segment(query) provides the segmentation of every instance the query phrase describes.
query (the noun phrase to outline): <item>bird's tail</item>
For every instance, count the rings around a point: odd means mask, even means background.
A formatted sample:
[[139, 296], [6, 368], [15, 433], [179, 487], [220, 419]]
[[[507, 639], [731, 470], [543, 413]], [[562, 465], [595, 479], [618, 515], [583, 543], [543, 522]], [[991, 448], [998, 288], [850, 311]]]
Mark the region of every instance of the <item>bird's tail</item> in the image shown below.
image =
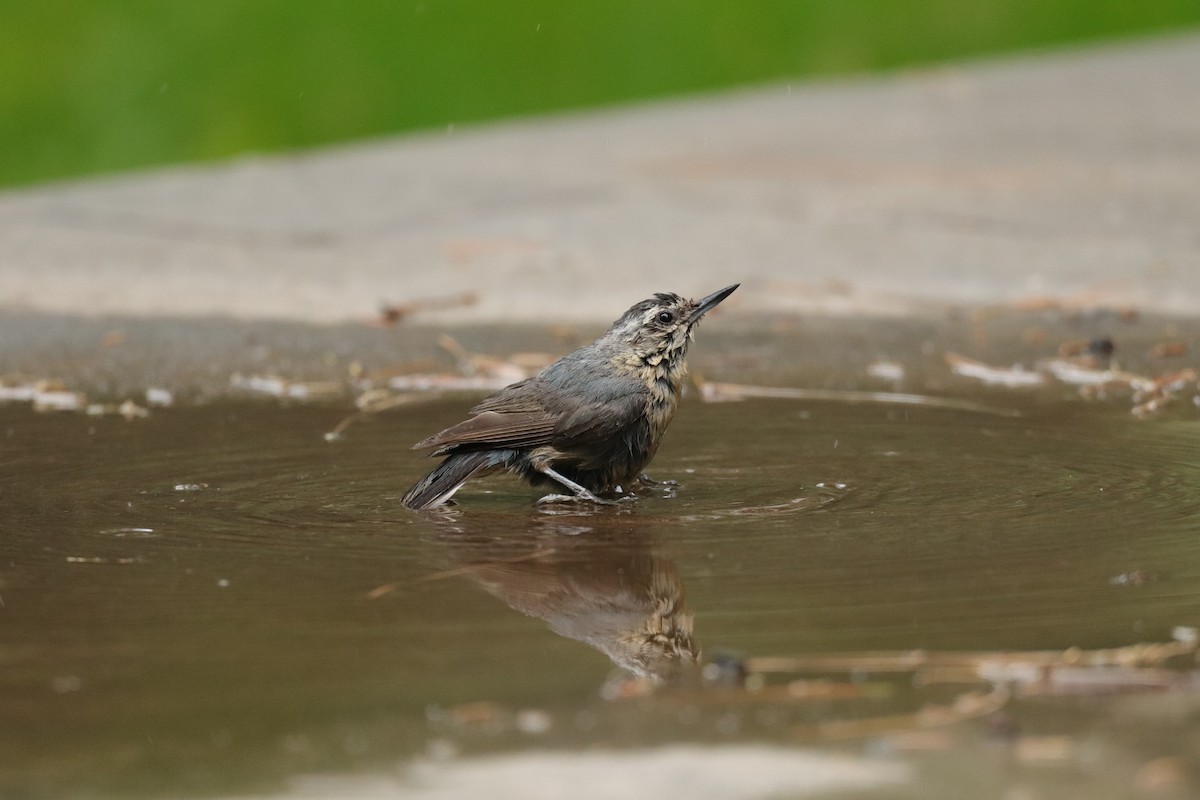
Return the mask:
[[412, 487], [402, 498], [402, 505], [414, 510], [422, 510], [443, 504], [469, 479], [483, 469], [493, 465], [494, 460], [491, 454], [485, 451], [455, 454], [451, 455]]

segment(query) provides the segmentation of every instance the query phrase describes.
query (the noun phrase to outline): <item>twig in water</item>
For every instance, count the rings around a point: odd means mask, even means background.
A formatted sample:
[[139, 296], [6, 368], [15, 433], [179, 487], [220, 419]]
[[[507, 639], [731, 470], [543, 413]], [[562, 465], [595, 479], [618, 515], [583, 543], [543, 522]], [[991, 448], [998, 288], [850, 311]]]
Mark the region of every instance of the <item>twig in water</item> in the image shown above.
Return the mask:
[[701, 382], [697, 380], [702, 399], [708, 402], [729, 402], [755, 398], [763, 398], [852, 403], [874, 403], [907, 405], [982, 413], [1006, 417], [1020, 417], [1020, 412], [1014, 409], [1007, 409], [954, 398], [944, 398], [906, 393], [757, 386], [722, 383]]

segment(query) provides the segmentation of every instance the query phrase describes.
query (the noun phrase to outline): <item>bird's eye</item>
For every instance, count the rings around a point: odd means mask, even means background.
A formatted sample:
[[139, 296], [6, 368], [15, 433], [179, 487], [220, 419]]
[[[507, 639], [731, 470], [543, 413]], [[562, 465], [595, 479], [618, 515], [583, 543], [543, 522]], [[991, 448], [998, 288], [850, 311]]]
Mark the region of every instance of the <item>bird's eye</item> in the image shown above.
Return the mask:
[[668, 324], [674, 321], [675, 317], [673, 313], [669, 311], [662, 311], [656, 316], [659, 322], [664, 324]]

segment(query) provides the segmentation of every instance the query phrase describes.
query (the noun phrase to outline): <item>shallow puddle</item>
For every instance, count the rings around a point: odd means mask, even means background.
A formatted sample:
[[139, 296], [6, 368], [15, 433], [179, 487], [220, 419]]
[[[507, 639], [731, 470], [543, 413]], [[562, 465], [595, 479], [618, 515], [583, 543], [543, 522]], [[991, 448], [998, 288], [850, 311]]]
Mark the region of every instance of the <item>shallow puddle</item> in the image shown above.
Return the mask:
[[[0, 794], [16, 797], [225, 795], [229, 796], [504, 796], [505, 768], [548, 783], [544, 797], [624, 769], [696, 782], [682, 797], [802, 796], [853, 790], [855, 797], [1184, 797], [1196, 787], [1195, 690], [1101, 697], [1025, 699], [956, 726], [886, 726], [874, 735], [834, 736], [840, 722], [891, 719], [955, 700], [956, 692], [850, 671], [830, 694], [768, 702], [700, 681], [687, 666], [828, 652], [1047, 650], [1112, 647], [1171, 639], [1173, 629], [1199, 621], [1200, 427], [1191, 422], [1131, 420], [1126, 407], [1001, 395], [1017, 418], [957, 410], [766, 400], [713, 404], [685, 400], [650, 473], [682, 484], [616, 508], [536, 507], [539, 492], [500, 476], [467, 486], [447, 513], [412, 514], [399, 507], [399, 496], [430, 464], [407, 445], [458, 419], [470, 402], [458, 398], [417, 405], [351, 427], [342, 441], [323, 441], [345, 410], [248, 403], [166, 409], [136, 422], [0, 407], [4, 459], [3, 640], [0, 646]], [[667, 677], [667, 686], [650, 693], [617, 666]], [[657, 791], [657, 777], [630, 787], [614, 778], [603, 786], [630, 796]], [[741, 768], [757, 782], [721, 783]]]

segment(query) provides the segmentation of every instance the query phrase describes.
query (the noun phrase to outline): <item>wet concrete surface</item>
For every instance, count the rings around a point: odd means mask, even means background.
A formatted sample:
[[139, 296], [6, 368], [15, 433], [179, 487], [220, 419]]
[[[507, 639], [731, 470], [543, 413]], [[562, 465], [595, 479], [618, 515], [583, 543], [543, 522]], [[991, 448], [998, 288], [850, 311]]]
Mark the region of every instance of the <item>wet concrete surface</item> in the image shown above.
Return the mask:
[[[502, 385], [597, 337], [606, 325], [583, 321], [566, 324], [442, 325], [419, 321], [382, 326], [376, 318], [330, 326], [285, 321], [124, 316], [55, 315], [21, 311], [0, 311], [0, 382], [11, 387], [44, 381], [107, 402], [131, 399], [143, 404], [147, 389], [166, 388], [182, 402], [281, 396], [281, 386], [248, 386], [247, 378], [267, 378], [282, 384], [311, 384], [321, 392], [292, 399], [349, 401], [371, 386], [385, 386], [389, 378], [414, 373], [466, 376], [476, 366], [463, 361], [476, 356], [494, 362], [477, 366]], [[754, 314], [720, 309], [704, 322], [689, 360], [694, 374], [714, 380], [815, 388], [931, 391], [944, 393], [974, 381], [954, 378], [945, 357], [953, 352], [1005, 368], [1017, 364], [1035, 372], [1038, 364], [1058, 357], [1061, 349], [1079, 348], [1094, 340], [1110, 340], [1116, 348], [1115, 366], [1151, 376], [1196, 366], [1200, 337], [1195, 319], [1138, 313], [1124, 307], [1061, 308], [1045, 307], [1004, 306], [964, 308], [906, 318]], [[1048, 379], [1043, 389], [1060, 397], [1077, 397], [1077, 386]], [[895, 361], [902, 369], [902, 376], [872, 375], [872, 363]]]
[[730, 310], [909, 315], [952, 304], [979, 305], [1042, 296], [1078, 304], [1128, 304], [1165, 313], [1200, 314], [1200, 195], [1200, 100], [1193, 77], [1200, 72], [1200, 35], [1191, 34], [846, 81], [787, 84], [708, 97], [403, 138], [327, 150], [30, 189], [0, 195], [0, 295], [5, 305], [49, 312], [288, 319], [329, 324], [372, 314], [379, 304], [475, 292], [476, 304], [442, 313], [438, 321], [606, 321], [636, 298], [667, 289], [696, 297], [738, 280], [744, 287], [729, 300]]

